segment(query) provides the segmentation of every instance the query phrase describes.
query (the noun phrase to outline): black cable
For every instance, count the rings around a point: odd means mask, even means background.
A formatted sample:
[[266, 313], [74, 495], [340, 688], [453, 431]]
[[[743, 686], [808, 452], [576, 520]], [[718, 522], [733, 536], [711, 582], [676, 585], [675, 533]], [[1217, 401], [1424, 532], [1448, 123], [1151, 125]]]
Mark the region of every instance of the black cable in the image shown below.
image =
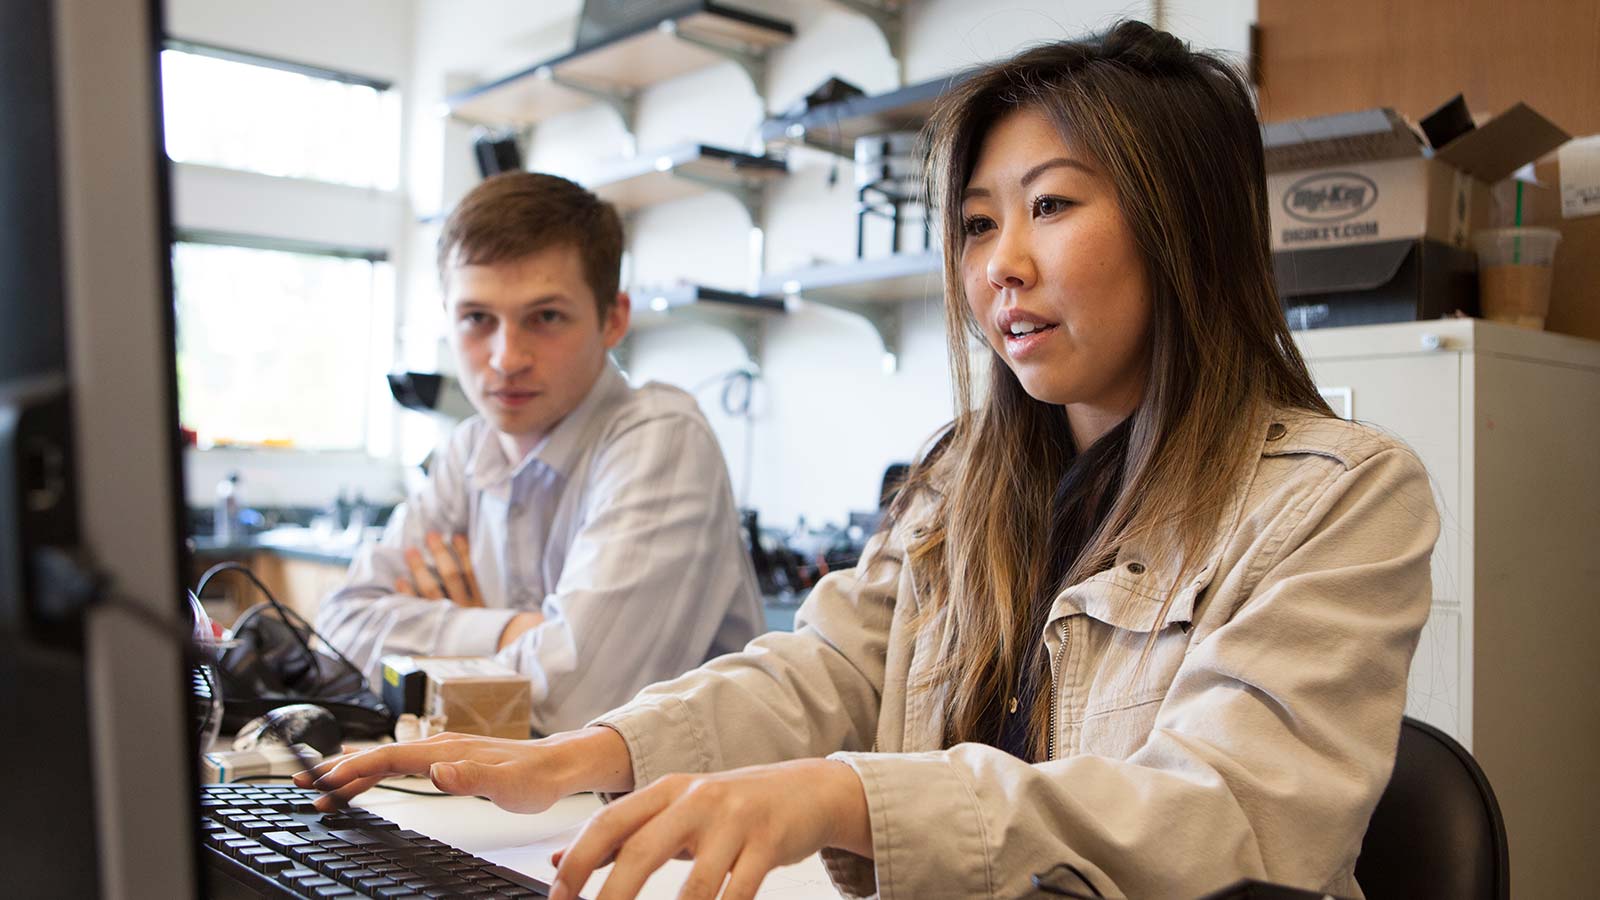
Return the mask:
[[[750, 414], [756, 375], [746, 367], [732, 371], [726, 375], [721, 396], [721, 404], [724, 412], [731, 417], [748, 418]], [[735, 391], [742, 386], [742, 395], [735, 400]]]
[[226, 561], [212, 566], [202, 574], [195, 592], [197, 598], [201, 597], [207, 585], [213, 577], [225, 571], [242, 573], [265, 597], [269, 603], [278, 613], [310, 658], [315, 659], [315, 653], [294, 623], [298, 622], [313, 637], [329, 649], [337, 659], [357, 677], [360, 683], [365, 684], [366, 676], [331, 642], [315, 630], [313, 626], [297, 612], [281, 603], [255, 573], [241, 563]]
[[[376, 789], [387, 790], [399, 793], [423, 797], [449, 797], [464, 796], [435, 791], [423, 791], [380, 783], [373, 786]], [[473, 799], [485, 799], [487, 798], [475, 797]]]
[[228, 561], [213, 565], [202, 574], [195, 592], [196, 598], [202, 597], [212, 578], [225, 571], [235, 571], [244, 574], [266, 598], [269, 604], [278, 611], [280, 616], [307, 655], [314, 659], [314, 654], [308, 643], [288, 617], [287, 607], [281, 604], [259, 578], [247, 567], [240, 563]]
[[[192, 623], [169, 620], [130, 597], [108, 592], [100, 595], [99, 604], [126, 613], [162, 637], [176, 642], [184, 653], [186, 667], [199, 669], [207, 679], [208, 686], [214, 692], [217, 688], [217, 676], [211, 672], [210, 664], [200, 659], [194, 640]], [[203, 574], [195, 593], [197, 599], [211, 578], [222, 571], [232, 570], [242, 572], [259, 588], [273, 606], [283, 614], [286, 610], [305, 625], [305, 619], [282, 605], [247, 567], [231, 562], [216, 565]], [[422, 797], [444, 797], [461, 796], [434, 791], [423, 791], [378, 783], [373, 788]], [[253, 775], [232, 779], [236, 782], [277, 779], [289, 780], [293, 776]], [[359, 671], [332, 645], [327, 644], [344, 663], [359, 675]], [[291, 745], [290, 750], [295, 753], [304, 769], [310, 769], [309, 758], [301, 756]], [[307, 625], [307, 629], [321, 641], [328, 642]]]

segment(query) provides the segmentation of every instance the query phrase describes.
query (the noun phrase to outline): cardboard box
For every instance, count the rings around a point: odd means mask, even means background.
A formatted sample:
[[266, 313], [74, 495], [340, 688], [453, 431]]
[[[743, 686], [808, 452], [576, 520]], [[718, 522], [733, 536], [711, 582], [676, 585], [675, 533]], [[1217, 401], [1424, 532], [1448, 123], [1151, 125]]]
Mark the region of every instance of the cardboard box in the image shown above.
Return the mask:
[[[415, 705], [417, 673], [425, 677], [421, 690], [421, 716], [442, 717], [444, 730], [496, 737], [526, 739], [531, 734], [531, 684], [528, 677], [486, 658], [466, 657], [386, 657], [383, 662], [386, 700], [409, 712]], [[395, 693], [390, 701], [391, 686]], [[395, 676], [391, 685], [390, 672]]]
[[1290, 327], [1294, 330], [1440, 318], [1447, 316], [1476, 314], [1478, 294], [1475, 253], [1436, 241], [1422, 239], [1359, 244], [1273, 253], [1277, 289]]
[[1524, 224], [1559, 229], [1563, 238], [1556, 252], [1549, 313], [1545, 330], [1600, 340], [1600, 215], [1585, 215], [1569, 218], [1563, 214], [1561, 193], [1562, 173], [1558, 159], [1551, 157], [1537, 164], [1535, 171], [1540, 186], [1528, 186], [1524, 193]]
[[1268, 124], [1263, 131], [1274, 252], [1425, 238], [1458, 247], [1468, 247], [1471, 231], [1487, 222], [1488, 186], [1567, 141], [1568, 135], [1525, 104], [1520, 104], [1431, 152], [1400, 115], [1387, 108]]

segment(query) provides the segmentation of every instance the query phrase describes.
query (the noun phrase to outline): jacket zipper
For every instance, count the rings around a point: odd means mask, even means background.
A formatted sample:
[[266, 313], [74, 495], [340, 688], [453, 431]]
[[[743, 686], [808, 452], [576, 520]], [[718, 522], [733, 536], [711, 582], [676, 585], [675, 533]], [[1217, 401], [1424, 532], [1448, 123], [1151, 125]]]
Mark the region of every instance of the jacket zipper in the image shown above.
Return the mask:
[[1061, 671], [1064, 667], [1070, 635], [1070, 618], [1063, 618], [1060, 623], [1061, 643], [1059, 655], [1062, 661], [1059, 665], [1052, 658], [1052, 688], [1048, 720], [1047, 751], [1047, 762], [1056, 759], [1057, 737], [1056, 711], [1059, 704]]

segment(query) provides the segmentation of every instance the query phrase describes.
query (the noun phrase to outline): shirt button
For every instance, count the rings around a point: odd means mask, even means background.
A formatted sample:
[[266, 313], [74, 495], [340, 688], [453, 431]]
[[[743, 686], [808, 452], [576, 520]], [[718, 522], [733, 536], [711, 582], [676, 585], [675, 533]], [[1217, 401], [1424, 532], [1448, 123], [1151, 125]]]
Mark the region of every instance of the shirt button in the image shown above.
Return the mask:
[[1287, 427], [1280, 423], [1274, 423], [1269, 426], [1266, 439], [1268, 441], [1276, 441], [1282, 438], [1287, 433]]
[[1136, 562], [1131, 562], [1126, 565], [1129, 572], [1135, 575], [1139, 575], [1145, 573], [1145, 567], [1142, 563]]

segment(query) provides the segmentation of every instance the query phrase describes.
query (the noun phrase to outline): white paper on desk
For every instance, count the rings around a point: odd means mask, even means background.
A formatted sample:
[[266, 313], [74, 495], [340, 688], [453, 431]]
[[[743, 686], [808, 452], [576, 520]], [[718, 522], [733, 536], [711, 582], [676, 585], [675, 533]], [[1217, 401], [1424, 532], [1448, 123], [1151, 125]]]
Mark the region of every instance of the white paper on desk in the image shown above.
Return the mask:
[[[556, 873], [549, 856], [569, 843], [590, 815], [602, 805], [594, 795], [579, 795], [563, 799], [544, 813], [529, 815], [510, 813], [476, 797], [419, 798], [382, 791], [369, 791], [355, 802], [406, 828], [426, 834], [499, 865], [508, 867], [548, 882]], [[818, 856], [814, 856], [797, 865], [774, 870], [766, 878], [757, 896], [769, 900], [806, 900], [837, 897]], [[692, 867], [691, 861], [671, 860], [651, 876], [638, 896], [643, 900], [673, 900]], [[606, 867], [593, 874], [581, 894], [585, 897], [596, 897], [611, 867]], [[430, 788], [427, 780], [407, 779], [400, 782], [422, 790]]]
[[1558, 151], [1558, 158], [1561, 181], [1560, 186], [1563, 218], [1600, 214], [1600, 134], [1567, 141]]

